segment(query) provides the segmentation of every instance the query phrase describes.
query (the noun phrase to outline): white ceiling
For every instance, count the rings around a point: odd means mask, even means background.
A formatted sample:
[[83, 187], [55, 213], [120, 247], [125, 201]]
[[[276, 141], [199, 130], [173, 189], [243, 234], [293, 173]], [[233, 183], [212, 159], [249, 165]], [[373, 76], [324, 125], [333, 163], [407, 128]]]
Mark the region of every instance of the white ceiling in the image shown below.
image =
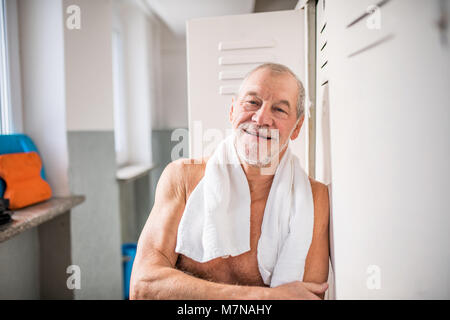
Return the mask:
[[168, 26], [172, 31], [178, 35], [185, 35], [185, 26], [186, 20], [204, 17], [252, 13], [254, 10], [255, 0], [146, 0], [152, 11], [160, 17]]

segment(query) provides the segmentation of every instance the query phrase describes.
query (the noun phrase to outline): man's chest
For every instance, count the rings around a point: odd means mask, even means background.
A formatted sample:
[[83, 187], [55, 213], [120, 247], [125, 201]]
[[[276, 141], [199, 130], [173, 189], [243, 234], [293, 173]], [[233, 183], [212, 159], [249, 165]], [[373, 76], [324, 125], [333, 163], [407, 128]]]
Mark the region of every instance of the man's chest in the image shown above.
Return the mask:
[[265, 200], [263, 201], [255, 201], [251, 203], [250, 234], [250, 251], [237, 256], [225, 258], [217, 258], [204, 263], [200, 263], [180, 254], [176, 266], [179, 269], [200, 278], [216, 282], [245, 285], [254, 285], [263, 286], [264, 284], [260, 275], [257, 259], [257, 247], [261, 232], [261, 227], [265, 205]]

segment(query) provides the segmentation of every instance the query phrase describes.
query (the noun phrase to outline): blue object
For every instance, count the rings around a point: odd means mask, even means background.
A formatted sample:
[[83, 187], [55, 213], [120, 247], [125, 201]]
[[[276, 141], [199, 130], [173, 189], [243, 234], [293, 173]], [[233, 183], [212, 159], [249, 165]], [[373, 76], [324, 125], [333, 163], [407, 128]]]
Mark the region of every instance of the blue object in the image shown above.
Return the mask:
[[130, 279], [131, 275], [132, 268], [136, 253], [137, 245], [136, 243], [126, 243], [122, 245], [123, 264], [124, 288], [123, 286], [124, 292], [124, 299], [128, 300], [129, 298]]
[[[34, 151], [39, 154], [38, 150], [33, 142], [30, 137], [24, 134], [9, 134], [5, 135], [0, 135], [0, 155], [5, 154], [25, 152], [30, 152]], [[4, 180], [0, 178], [0, 197], [3, 197], [6, 186]], [[41, 177], [46, 181], [45, 174], [44, 165], [42, 165], [41, 173]]]

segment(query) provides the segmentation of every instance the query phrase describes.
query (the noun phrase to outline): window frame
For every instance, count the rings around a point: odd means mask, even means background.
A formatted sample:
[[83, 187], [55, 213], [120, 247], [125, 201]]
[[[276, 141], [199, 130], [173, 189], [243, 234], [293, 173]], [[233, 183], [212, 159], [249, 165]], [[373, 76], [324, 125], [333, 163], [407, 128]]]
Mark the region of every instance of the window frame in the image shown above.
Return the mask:
[[6, 15], [7, 11], [6, 0], [0, 0], [0, 134], [9, 134], [14, 132], [12, 115], [11, 100], [10, 67], [9, 59], [8, 32], [7, 20]]
[[127, 130], [127, 111], [125, 99], [124, 76], [124, 58], [122, 32], [116, 28], [114, 28], [112, 34], [112, 43], [113, 83], [114, 96], [113, 98], [114, 110], [114, 126], [115, 142], [116, 162], [119, 168], [128, 164], [128, 158], [127, 137], [128, 139]]

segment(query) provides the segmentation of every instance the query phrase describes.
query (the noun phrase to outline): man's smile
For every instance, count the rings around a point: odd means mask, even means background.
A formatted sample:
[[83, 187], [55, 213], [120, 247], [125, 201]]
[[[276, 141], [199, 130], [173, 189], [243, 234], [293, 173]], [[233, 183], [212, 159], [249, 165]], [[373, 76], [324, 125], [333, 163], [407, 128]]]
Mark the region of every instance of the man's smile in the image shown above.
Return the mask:
[[262, 138], [267, 140], [271, 140], [272, 138], [268, 136], [264, 136], [260, 134], [257, 132], [253, 132], [247, 131], [247, 130], [243, 128], [242, 130], [246, 133], [250, 135], [255, 136], [259, 138]]

